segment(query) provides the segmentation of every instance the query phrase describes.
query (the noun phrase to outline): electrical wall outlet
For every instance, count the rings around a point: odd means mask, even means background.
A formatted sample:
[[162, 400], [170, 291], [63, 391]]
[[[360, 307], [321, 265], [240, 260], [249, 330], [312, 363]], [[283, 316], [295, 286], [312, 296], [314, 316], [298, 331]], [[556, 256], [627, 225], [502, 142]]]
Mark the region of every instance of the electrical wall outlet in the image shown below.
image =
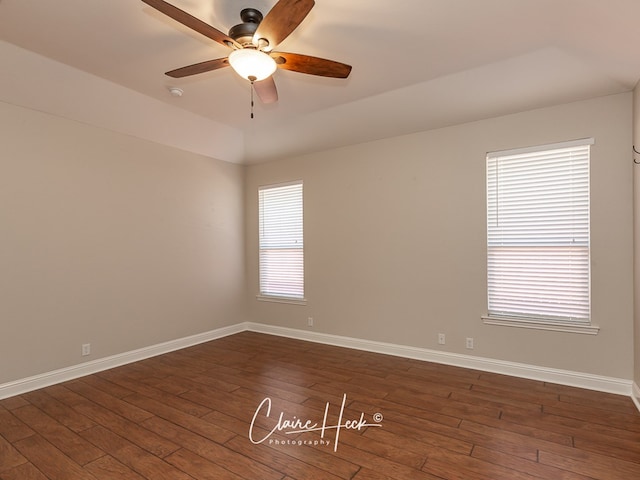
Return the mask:
[[467, 337], [466, 340], [466, 348], [469, 349], [473, 349], [474, 347], [474, 339], [470, 337]]
[[82, 350], [81, 348], [82, 356], [87, 356], [91, 354], [91, 344], [87, 343], [88, 344], [82, 344]]
[[445, 334], [443, 333], [439, 333], [438, 336], [438, 344], [440, 345], [444, 345], [445, 343]]
[[308, 317], [308, 326], [311, 327], [314, 325], [314, 321], [313, 317]]

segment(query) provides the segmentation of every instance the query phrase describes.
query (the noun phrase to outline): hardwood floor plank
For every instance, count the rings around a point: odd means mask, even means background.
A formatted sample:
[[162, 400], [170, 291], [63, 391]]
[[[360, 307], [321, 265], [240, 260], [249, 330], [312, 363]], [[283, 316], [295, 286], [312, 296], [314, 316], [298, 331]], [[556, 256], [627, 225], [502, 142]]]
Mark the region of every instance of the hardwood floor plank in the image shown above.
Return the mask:
[[571, 405], [559, 402], [553, 405], [545, 405], [542, 412], [552, 415], [565, 417], [616, 428], [622, 430], [628, 430], [634, 432], [640, 433], [640, 418], [635, 414], [621, 413], [603, 408], [598, 404], [592, 405]]
[[153, 413], [158, 417], [173, 423], [218, 443], [222, 444], [234, 437], [235, 433], [228, 431], [214, 423], [208, 421], [199, 417], [195, 417], [191, 415], [157, 401], [138, 394], [134, 394], [125, 398], [125, 400], [146, 410]]
[[351, 400], [352, 401], [356, 400], [369, 401], [373, 401], [376, 399], [382, 399], [388, 396], [392, 388], [388, 387], [384, 390], [379, 390], [375, 388], [369, 388], [357, 385], [356, 383], [348, 382], [341, 382], [328, 380], [321, 383], [318, 383], [310, 387], [311, 390], [315, 390], [324, 394], [330, 394], [336, 397], [342, 397], [346, 392]]
[[640, 464], [615, 459], [606, 456], [575, 449], [564, 449], [566, 450], [550, 452], [542, 449], [539, 454], [539, 462], [542, 464], [552, 466], [594, 478], [606, 480], [626, 480], [640, 478]]
[[623, 414], [634, 415], [637, 413], [637, 408], [630, 398], [617, 395], [612, 395], [605, 400], [602, 400], [596, 403], [591, 399], [577, 395], [560, 394], [558, 400], [561, 403], [572, 405], [593, 406], [595, 403], [599, 408], [618, 412]]
[[143, 477], [109, 455], [104, 455], [104, 456], [84, 466], [84, 469], [92, 474], [99, 480], [145, 480], [145, 477]]
[[574, 444], [575, 448], [602, 454], [606, 454], [611, 457], [636, 463], [640, 463], [640, 443], [617, 438], [612, 438], [606, 443], [602, 443], [602, 437], [596, 438], [592, 436], [587, 437], [582, 435], [577, 435]]
[[165, 460], [182, 471], [200, 480], [243, 480], [243, 478], [219, 466], [215, 463], [185, 449], [181, 449], [168, 456]]
[[64, 385], [60, 385], [53, 389], [48, 390], [59, 400], [67, 403], [75, 410], [94, 421], [97, 424], [103, 426], [119, 436], [126, 438], [140, 447], [156, 455], [161, 458], [181, 448], [171, 441], [145, 429], [139, 425], [107, 409], [68, 389]]
[[451, 400], [473, 406], [480, 407], [480, 406], [491, 409], [495, 408], [501, 412], [499, 417], [506, 412], [511, 411], [530, 413], [536, 413], [542, 411], [542, 405], [538, 403], [523, 401], [501, 394], [498, 396], [479, 392], [476, 388], [465, 392], [453, 391], [450, 396]]
[[187, 391], [204, 387], [211, 388], [218, 391], [230, 392], [234, 392], [241, 388], [234, 380], [225, 381], [217, 376], [214, 369], [192, 375], [188, 378], [168, 377], [168, 380], [175, 384], [183, 387]]
[[[225, 430], [230, 431], [240, 436], [247, 436], [248, 434], [250, 419], [246, 419], [245, 421], [238, 421], [238, 419], [221, 412], [215, 411], [202, 418], [204, 420]], [[269, 432], [265, 429], [254, 426], [253, 432], [254, 432], [257, 438], [263, 438], [268, 435]]]
[[[582, 388], [545, 382], [540, 391], [552, 392], [558, 395], [558, 398], [563, 395], [580, 398], [594, 405], [600, 405], [605, 409], [610, 402], [619, 403], [622, 396], [599, 391], [582, 389]], [[629, 397], [622, 397], [628, 401], [633, 403]]]
[[74, 432], [78, 432], [92, 427], [96, 425], [93, 421], [53, 397], [47, 393], [47, 388], [34, 391], [24, 394], [24, 395], [32, 404], [54, 419]]
[[14, 442], [35, 434], [33, 430], [16, 417], [14, 414], [0, 406], [0, 433], [8, 442]]
[[[522, 435], [532, 439], [536, 439], [568, 446], [573, 446], [575, 437], [571, 436], [576, 432], [573, 430], [562, 430], [567, 433], [561, 433], [557, 432], [552, 429], [544, 429], [542, 425], [533, 427], [529, 424], [524, 424], [512, 422], [506, 419], [504, 415], [500, 419], [496, 419], [480, 415], [466, 415], [465, 420], [479, 424]], [[534, 421], [532, 424], [537, 425]]]
[[[147, 479], [186, 480], [192, 480], [192, 477], [179, 470], [159, 457], [101, 426], [97, 426], [80, 433], [83, 437], [130, 469], [138, 473], [143, 477]], [[91, 478], [95, 478], [92, 474]]]
[[109, 411], [129, 420], [134, 423], [139, 423], [152, 416], [150, 413], [131, 404], [91, 386], [82, 380], [78, 380], [65, 383], [66, 388], [78, 394]]
[[[432, 394], [401, 387], [395, 390], [388, 395], [385, 400], [410, 406], [433, 412], [458, 418], [471, 413], [480, 413], [497, 419], [501, 414], [501, 410], [496, 407], [475, 406], [453, 400], [449, 398], [450, 392], [446, 395], [432, 395]], [[446, 403], [443, 399], [449, 399]]]
[[29, 401], [23, 396], [19, 395], [17, 396], [11, 397], [0, 400], [0, 405], [8, 410], [13, 410], [25, 406], [29, 404]]
[[[394, 480], [393, 478], [368, 468], [361, 468], [356, 474], [353, 478], [353, 480]], [[441, 479], [441, 477], [431, 477], [437, 479]]]
[[216, 377], [227, 382], [236, 384], [246, 389], [261, 393], [265, 396], [275, 397], [291, 401], [303, 402], [309, 398], [322, 396], [318, 392], [306, 387], [301, 386], [283, 381], [251, 373], [236, 369], [231, 369], [227, 367], [220, 367], [207, 371], [207, 375]]
[[457, 428], [461, 421], [461, 416], [443, 414], [432, 410], [428, 405], [412, 406], [383, 399], [379, 399], [374, 402], [368, 402], [356, 401], [349, 405], [351, 408], [363, 411], [369, 411], [376, 410], [380, 412], [387, 418], [390, 411], [394, 414], [394, 419], [400, 423], [405, 423], [409, 425], [416, 423], [430, 425], [433, 431], [438, 431], [439, 426], [442, 426], [443, 431], [449, 431], [450, 428]]
[[[302, 480], [336, 480], [349, 478], [357, 468], [351, 464], [332, 463], [327, 467], [326, 457], [322, 458], [318, 454], [306, 450], [314, 447], [291, 447], [287, 449], [274, 447], [267, 444], [254, 445], [240, 435], [226, 443], [227, 447], [244, 456], [262, 464], [269, 465], [280, 472], [285, 472], [290, 477]], [[303, 458], [300, 458], [300, 451], [297, 457], [291, 455], [293, 448], [304, 449], [302, 453]]]
[[146, 427], [160, 435], [164, 435], [196, 454], [215, 463], [220, 466], [247, 479], [253, 478], [265, 480], [280, 480], [285, 475], [267, 466], [256, 462], [235, 452], [228, 448], [163, 419], [155, 417], [143, 422]]
[[481, 435], [485, 438], [491, 439], [490, 442], [477, 442], [476, 445], [480, 445], [532, 461], [537, 461], [538, 448], [547, 445], [547, 442], [537, 439], [533, 439], [527, 436], [478, 423], [472, 422], [464, 419], [460, 426], [461, 430], [472, 432]]
[[120, 399], [134, 392], [127, 388], [126, 388], [121, 385], [109, 381], [99, 375], [91, 375], [80, 378], [80, 380], [85, 384], [112, 397]]
[[[533, 475], [497, 464], [488, 462], [471, 456], [465, 456], [441, 450], [436, 452], [431, 453], [422, 469], [446, 479], [457, 478], [462, 478], [470, 480], [534, 480], [537, 478]], [[451, 468], [455, 465], [454, 469]]]
[[[212, 411], [208, 408], [189, 401], [178, 396], [170, 394], [163, 390], [151, 386], [126, 376], [119, 375], [108, 372], [101, 372], [97, 375], [107, 378], [111, 382], [125, 387], [130, 391], [147, 397], [184, 412], [190, 415], [201, 417]], [[182, 393], [187, 390], [179, 392]]]
[[515, 470], [535, 476], [537, 478], [559, 480], [590, 480], [593, 478], [576, 473], [545, 465], [538, 462], [513, 456], [503, 452], [478, 446], [473, 449], [472, 456], [476, 458], [492, 464], [499, 465], [512, 470]]
[[473, 443], [458, 440], [458, 439], [412, 427], [404, 426], [399, 428], [386, 420], [382, 428], [368, 430], [362, 437], [381, 442], [385, 442], [394, 444], [420, 455], [424, 455], [432, 449], [445, 449], [462, 454], [470, 454], [473, 447]]
[[21, 465], [14, 468], [0, 473], [0, 480], [49, 480], [46, 476], [31, 463], [25, 463]]
[[488, 372], [479, 372], [478, 380], [474, 381], [474, 385], [484, 385], [496, 387], [500, 386], [506, 389], [516, 389], [520, 392], [529, 391], [529, 392], [538, 391], [546, 391], [546, 384], [542, 381], [516, 377], [503, 374]]
[[347, 442], [341, 441], [337, 449], [333, 454], [337, 457], [350, 461], [361, 467], [369, 468], [392, 478], [399, 480], [433, 480], [434, 476], [428, 472], [421, 471], [420, 467], [416, 468], [399, 462], [393, 455], [394, 452], [389, 452], [390, 456], [383, 458], [375, 454], [353, 447]]
[[74, 432], [53, 419], [33, 405], [28, 405], [15, 410], [13, 413], [21, 420], [62, 452], [68, 456], [79, 465], [83, 465], [99, 458], [105, 454], [103, 452], [87, 442]]
[[39, 470], [44, 473], [49, 480], [87, 480], [96, 478], [79, 465], [73, 461], [40, 435], [33, 435], [15, 443], [16, 448]]
[[579, 436], [591, 437], [595, 438], [600, 437], [603, 443], [608, 443], [615, 439], [619, 439], [634, 442], [640, 442], [640, 432], [635, 432], [606, 425], [598, 424], [573, 418], [550, 414], [541, 412], [537, 414], [526, 415], [516, 414], [509, 412], [502, 415], [501, 419], [510, 422], [522, 425], [534, 426], [544, 430], [568, 435], [572, 437]]
[[9, 442], [2, 436], [0, 434], [0, 474], [4, 471], [12, 469], [27, 462], [27, 459]]

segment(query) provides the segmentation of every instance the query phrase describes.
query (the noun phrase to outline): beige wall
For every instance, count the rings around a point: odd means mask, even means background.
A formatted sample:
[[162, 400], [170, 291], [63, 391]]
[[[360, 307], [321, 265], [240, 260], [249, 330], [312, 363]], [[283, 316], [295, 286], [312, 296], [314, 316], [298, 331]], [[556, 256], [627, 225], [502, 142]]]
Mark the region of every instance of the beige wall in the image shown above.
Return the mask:
[[[251, 321], [307, 330], [307, 316], [315, 317], [314, 331], [474, 355], [631, 380], [633, 373], [633, 262], [631, 134], [631, 94], [622, 94], [400, 137], [249, 167], [246, 176], [248, 297]], [[583, 138], [595, 137], [592, 158], [592, 318], [602, 331], [596, 336], [483, 325], [480, 316], [486, 313], [485, 153], [491, 151]], [[258, 292], [257, 261], [257, 186], [294, 180], [304, 180], [305, 212], [306, 307], [255, 301]], [[475, 337], [475, 351], [464, 350], [464, 337]], [[445, 347], [436, 345], [439, 331], [448, 335]]]
[[[243, 171], [241, 167], [0, 102], [0, 383], [175, 339], [243, 321], [245, 300]], [[80, 357], [82, 343], [92, 344], [92, 356]]]

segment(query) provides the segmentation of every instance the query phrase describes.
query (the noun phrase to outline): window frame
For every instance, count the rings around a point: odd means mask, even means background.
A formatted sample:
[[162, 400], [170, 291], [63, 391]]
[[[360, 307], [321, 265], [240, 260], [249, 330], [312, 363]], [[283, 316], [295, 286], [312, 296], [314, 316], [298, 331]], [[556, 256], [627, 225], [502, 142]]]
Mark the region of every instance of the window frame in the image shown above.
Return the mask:
[[[305, 290], [305, 263], [304, 240], [304, 185], [302, 180], [258, 186], [258, 284], [259, 292], [255, 298], [260, 301], [282, 303], [298, 305], [306, 305]], [[263, 211], [265, 207], [264, 202], [263, 192], [271, 192], [290, 187], [299, 187], [299, 201], [299, 206], [294, 206], [294, 210], [299, 207], [299, 216], [294, 217], [294, 231], [284, 232], [290, 236], [286, 241], [291, 241], [295, 247], [284, 248], [285, 244], [278, 244], [269, 248], [265, 247], [263, 241], [267, 241], [264, 236]], [[292, 286], [278, 290], [263, 286], [265, 262], [269, 262], [263, 256], [268, 252], [274, 253], [286, 249], [291, 250], [301, 250], [301, 258], [295, 259], [297, 270], [294, 277], [290, 278]], [[286, 291], [295, 289], [299, 286], [301, 290], [299, 295]], [[276, 262], [271, 265], [277, 269], [286, 267]], [[282, 224], [275, 228], [283, 228]], [[282, 241], [280, 237], [275, 243]]]
[[[590, 232], [591, 190], [590, 180], [591, 146], [595, 143], [593, 137], [579, 140], [492, 152], [486, 154], [486, 173], [485, 178], [487, 191], [486, 218], [487, 234], [486, 238], [487, 266], [487, 314], [482, 316], [483, 322], [489, 325], [509, 326], [576, 333], [597, 334], [600, 328], [593, 325], [591, 315], [591, 236]], [[535, 155], [534, 160], [540, 161], [545, 155], [555, 151], [581, 147], [587, 147], [586, 199], [587, 217], [586, 226], [587, 230], [586, 247], [587, 317], [572, 318], [541, 313], [543, 309], [535, 313], [527, 312], [526, 303], [519, 303], [520, 311], [491, 311], [492, 301], [492, 290], [495, 290], [495, 275], [506, 272], [492, 264], [495, 253], [492, 249], [492, 243], [499, 248], [502, 244], [496, 245], [495, 237], [497, 229], [491, 229], [491, 218], [496, 219], [500, 200], [496, 182], [498, 178], [497, 170], [489, 170], [492, 161], [496, 165], [491, 168], [497, 169], [500, 159], [512, 158], [517, 161], [528, 155]], [[557, 250], [562, 249], [561, 244], [550, 242], [550, 237], [544, 235], [538, 243], [530, 238], [526, 239], [521, 245], [507, 241], [504, 246], [512, 250], [520, 248], [526, 252], [526, 250], [553, 248]], [[552, 224], [548, 217], [542, 217], [546, 221], [542, 226], [547, 227]], [[514, 232], [521, 234], [526, 227], [521, 230], [516, 226]], [[532, 284], [526, 285], [522, 288], [529, 289]], [[514, 223], [521, 222], [519, 217]], [[516, 210], [516, 215], [520, 214], [520, 210]], [[585, 281], [583, 272], [581, 279]], [[518, 300], [513, 304], [518, 306]], [[530, 267], [533, 271], [537, 267]]]

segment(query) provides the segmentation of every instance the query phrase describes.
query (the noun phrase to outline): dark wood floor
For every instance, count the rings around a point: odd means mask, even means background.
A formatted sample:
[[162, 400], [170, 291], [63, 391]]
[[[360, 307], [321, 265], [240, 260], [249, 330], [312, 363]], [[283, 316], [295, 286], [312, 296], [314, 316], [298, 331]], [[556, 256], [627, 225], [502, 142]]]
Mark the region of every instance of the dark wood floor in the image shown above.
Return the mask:
[[[452, 367], [247, 332], [0, 401], [0, 478], [4, 480], [147, 479], [285, 480], [482, 479], [640, 479], [640, 416], [630, 398]], [[290, 433], [324, 423], [327, 429]]]

